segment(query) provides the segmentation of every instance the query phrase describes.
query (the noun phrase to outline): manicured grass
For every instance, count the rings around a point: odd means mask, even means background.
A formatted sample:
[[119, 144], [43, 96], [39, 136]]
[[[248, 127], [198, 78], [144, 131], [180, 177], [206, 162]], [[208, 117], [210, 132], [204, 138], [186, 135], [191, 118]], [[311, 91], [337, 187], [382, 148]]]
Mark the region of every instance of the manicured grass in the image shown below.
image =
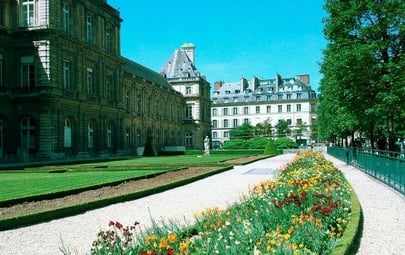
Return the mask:
[[155, 174], [167, 170], [142, 170], [120, 171], [109, 171], [98, 170], [94, 171], [69, 171], [60, 173], [38, 172], [26, 172], [22, 171], [16, 172], [0, 172], [0, 201], [40, 195], [49, 194], [70, 190], [81, 189], [87, 187], [131, 179], [147, 175]]
[[[225, 154], [226, 155], [212, 153], [210, 156], [196, 155], [188, 155], [168, 156], [144, 157], [128, 160], [109, 162], [108, 165], [111, 166], [119, 166], [125, 164], [137, 166], [144, 165], [144, 166], [167, 165], [176, 165], [192, 166], [197, 164], [218, 163], [224, 161], [239, 158], [247, 155]], [[101, 162], [103, 163], [91, 164], [92, 165], [105, 165], [105, 162]]]
[[7, 171], [9, 170], [0, 171], [0, 202], [39, 196], [64, 192], [70, 192], [87, 188], [111, 184], [140, 177], [177, 169], [189, 166], [203, 166], [222, 165], [224, 161], [245, 156], [240, 154], [216, 154], [214, 153], [210, 156], [204, 156], [200, 155], [159, 156], [157, 157], [144, 157], [131, 159], [106, 162], [66, 165], [35, 167], [28, 168], [21, 170]]

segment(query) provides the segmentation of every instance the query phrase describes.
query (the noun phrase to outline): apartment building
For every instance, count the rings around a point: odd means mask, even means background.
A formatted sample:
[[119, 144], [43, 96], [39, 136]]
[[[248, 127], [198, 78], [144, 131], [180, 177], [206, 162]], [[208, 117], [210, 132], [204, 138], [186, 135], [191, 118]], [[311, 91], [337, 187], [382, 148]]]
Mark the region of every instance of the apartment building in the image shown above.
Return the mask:
[[288, 123], [291, 132], [286, 135], [296, 139], [298, 132], [293, 132], [299, 130], [299, 139], [307, 141], [313, 139], [312, 126], [316, 117], [316, 110], [318, 102], [315, 91], [311, 89], [309, 82], [309, 75], [298, 75], [292, 78], [283, 78], [279, 75], [272, 79], [261, 79], [254, 77], [251, 81], [243, 78], [238, 82], [216, 82], [214, 85], [214, 90], [211, 96], [212, 104], [211, 110], [212, 120], [212, 139], [221, 143], [230, 139], [230, 131], [244, 123], [254, 126], [265, 123], [270, 124], [272, 128], [271, 136], [276, 138], [277, 134], [275, 127], [279, 121], [284, 120]]

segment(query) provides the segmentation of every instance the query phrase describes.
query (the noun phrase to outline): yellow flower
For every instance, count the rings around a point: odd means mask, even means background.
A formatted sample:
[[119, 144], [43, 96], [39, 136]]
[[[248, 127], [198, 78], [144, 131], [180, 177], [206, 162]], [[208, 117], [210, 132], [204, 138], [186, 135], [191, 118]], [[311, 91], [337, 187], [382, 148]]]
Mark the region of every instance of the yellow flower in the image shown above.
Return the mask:
[[177, 242], [177, 234], [175, 233], [168, 233], [167, 239], [168, 239], [170, 243], [174, 243]]

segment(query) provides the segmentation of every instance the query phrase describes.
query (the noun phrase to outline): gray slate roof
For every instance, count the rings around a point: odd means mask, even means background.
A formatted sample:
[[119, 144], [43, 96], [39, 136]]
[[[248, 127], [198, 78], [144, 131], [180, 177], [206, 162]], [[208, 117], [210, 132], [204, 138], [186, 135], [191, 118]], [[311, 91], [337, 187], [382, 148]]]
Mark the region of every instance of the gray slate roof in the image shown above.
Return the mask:
[[165, 78], [160, 74], [146, 67], [126, 58], [123, 58], [125, 62], [123, 69], [126, 72], [136, 75], [137, 77], [141, 77], [146, 80], [157, 85], [167, 88], [171, 90], [175, 90], [173, 88]]
[[200, 76], [200, 74], [196, 68], [193, 63], [189, 58], [186, 53], [183, 49], [178, 49], [174, 51], [174, 52], [166, 63], [165, 63], [160, 72], [163, 76], [169, 79], [178, 78], [185, 78], [189, 77], [191, 78], [195, 78]]

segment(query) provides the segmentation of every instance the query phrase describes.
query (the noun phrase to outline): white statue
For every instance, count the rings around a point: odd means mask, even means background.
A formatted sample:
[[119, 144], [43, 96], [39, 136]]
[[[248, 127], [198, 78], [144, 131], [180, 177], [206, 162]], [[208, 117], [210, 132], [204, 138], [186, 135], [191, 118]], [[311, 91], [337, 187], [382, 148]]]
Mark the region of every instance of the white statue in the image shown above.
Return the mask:
[[205, 153], [203, 154], [207, 155], [210, 155], [210, 140], [207, 135], [204, 140], [204, 151]]

